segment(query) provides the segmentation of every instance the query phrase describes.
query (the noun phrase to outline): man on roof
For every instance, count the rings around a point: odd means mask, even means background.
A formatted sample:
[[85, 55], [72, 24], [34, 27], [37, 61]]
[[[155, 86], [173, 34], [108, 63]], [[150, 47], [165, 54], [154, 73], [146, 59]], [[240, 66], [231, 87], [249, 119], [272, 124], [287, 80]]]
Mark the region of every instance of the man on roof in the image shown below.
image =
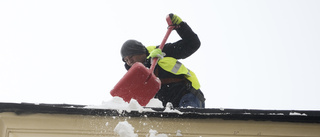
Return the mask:
[[128, 71], [132, 65], [137, 62], [140, 62], [150, 69], [151, 63], [151, 59], [155, 57], [160, 58], [155, 68], [154, 73], [161, 81], [161, 87], [155, 96], [155, 98], [159, 99], [165, 107], [168, 102], [172, 103], [173, 107], [184, 107], [205, 108], [205, 99], [203, 94], [200, 89], [200, 85], [198, 80], [196, 76], [192, 71], [187, 68], [180, 62], [177, 60], [187, 58], [198, 50], [200, 46], [200, 41], [198, 37], [189, 26], [186, 22], [182, 21], [180, 17], [176, 15], [171, 13], [169, 16], [174, 27], [181, 39], [173, 43], [166, 43], [163, 48], [163, 50], [159, 49], [159, 46], [151, 46], [145, 47], [141, 42], [132, 39], [128, 40], [122, 45], [121, 52], [122, 59], [125, 63], [125, 67]]

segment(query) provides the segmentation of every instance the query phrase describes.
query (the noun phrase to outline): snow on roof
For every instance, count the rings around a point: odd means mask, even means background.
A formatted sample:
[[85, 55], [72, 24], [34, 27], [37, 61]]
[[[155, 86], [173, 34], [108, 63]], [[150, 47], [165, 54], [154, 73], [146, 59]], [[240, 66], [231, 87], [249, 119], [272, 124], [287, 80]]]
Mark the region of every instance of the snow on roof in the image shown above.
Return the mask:
[[143, 107], [135, 105], [128, 103], [128, 106], [123, 106], [119, 109], [113, 108], [94, 107], [92, 106], [65, 104], [43, 104], [21, 103], [0, 103], [0, 113], [5, 112], [13, 112], [18, 115], [22, 114], [39, 113], [62, 114], [88, 115], [107, 116], [120, 116], [127, 117], [125, 116], [136, 117], [150, 117], [173, 118], [182, 118], [197, 119], [212, 118], [228, 120], [247, 120], [266, 121], [299, 122], [316, 123], [320, 123], [320, 111], [298, 110], [265, 110], [237, 109], [221, 109], [211, 108], [207, 109], [187, 108], [179, 108], [157, 107]]
[[125, 102], [120, 98], [114, 97], [112, 100], [104, 102], [100, 105], [82, 105], [60, 104], [44, 104], [22, 103], [0, 103], [0, 112], [13, 112], [17, 114], [32, 113], [39, 113], [62, 114], [73, 114], [90, 115], [113, 116], [121, 116], [142, 117], [140, 116], [149, 117], [174, 118], [217, 118], [231, 120], [260, 120], [275, 121], [298, 122], [305, 122], [320, 123], [320, 111], [308, 110], [269, 110], [247, 109], [222, 109], [210, 108], [206, 109], [190, 108], [172, 108], [172, 105], [168, 104], [166, 107], [162, 106], [162, 102], [156, 99], [152, 99], [146, 107], [141, 107], [136, 100], [132, 99], [129, 103]]

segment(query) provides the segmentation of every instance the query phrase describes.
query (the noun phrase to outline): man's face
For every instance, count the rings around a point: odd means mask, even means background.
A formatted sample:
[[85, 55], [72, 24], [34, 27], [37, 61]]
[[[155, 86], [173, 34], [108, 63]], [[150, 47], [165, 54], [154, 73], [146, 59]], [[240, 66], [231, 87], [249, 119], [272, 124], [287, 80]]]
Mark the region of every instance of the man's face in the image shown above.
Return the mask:
[[128, 66], [129, 64], [130, 68], [134, 63], [139, 62], [144, 63], [146, 59], [146, 55], [144, 54], [141, 54], [139, 55], [126, 56], [124, 59], [124, 60]]

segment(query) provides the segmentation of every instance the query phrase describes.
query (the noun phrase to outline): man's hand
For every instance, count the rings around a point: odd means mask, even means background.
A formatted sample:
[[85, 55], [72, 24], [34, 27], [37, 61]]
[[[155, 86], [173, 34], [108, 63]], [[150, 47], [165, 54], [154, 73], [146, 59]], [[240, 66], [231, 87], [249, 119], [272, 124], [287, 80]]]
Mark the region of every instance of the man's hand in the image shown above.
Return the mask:
[[178, 16], [172, 13], [170, 13], [169, 16], [171, 20], [172, 24], [173, 25], [177, 26], [178, 25], [182, 22], [182, 19]]
[[148, 60], [151, 56], [151, 58], [157, 57], [161, 59], [165, 56], [165, 52], [164, 54], [161, 49], [157, 48], [158, 49], [155, 49], [152, 51], [151, 52], [147, 58]]

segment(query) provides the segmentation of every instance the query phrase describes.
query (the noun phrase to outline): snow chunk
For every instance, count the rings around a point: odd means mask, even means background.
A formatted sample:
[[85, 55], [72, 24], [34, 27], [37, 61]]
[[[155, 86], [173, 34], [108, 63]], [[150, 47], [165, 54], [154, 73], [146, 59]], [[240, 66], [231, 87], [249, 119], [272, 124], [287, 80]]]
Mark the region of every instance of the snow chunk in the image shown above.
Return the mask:
[[153, 100], [152, 98], [146, 106], [147, 107], [159, 108], [163, 108], [162, 102], [158, 99], [153, 98]]
[[138, 137], [138, 135], [134, 133], [134, 127], [126, 121], [122, 121], [124, 122], [119, 122], [115, 128], [114, 131], [116, 133], [121, 137]]
[[149, 132], [150, 136], [148, 137], [169, 137], [165, 134], [156, 134], [159, 133], [155, 130], [150, 129]]
[[180, 130], [177, 130], [176, 135], [177, 136], [184, 136], [182, 135]]
[[137, 100], [131, 99], [129, 104], [128, 105], [127, 109], [125, 109], [129, 112], [131, 112], [131, 110], [136, 110], [140, 112], [144, 111], [143, 110], [143, 107], [139, 104]]
[[174, 109], [172, 103], [168, 102], [166, 105], [166, 107], [164, 111], [163, 112], [173, 113], [184, 114], [178, 110]]

